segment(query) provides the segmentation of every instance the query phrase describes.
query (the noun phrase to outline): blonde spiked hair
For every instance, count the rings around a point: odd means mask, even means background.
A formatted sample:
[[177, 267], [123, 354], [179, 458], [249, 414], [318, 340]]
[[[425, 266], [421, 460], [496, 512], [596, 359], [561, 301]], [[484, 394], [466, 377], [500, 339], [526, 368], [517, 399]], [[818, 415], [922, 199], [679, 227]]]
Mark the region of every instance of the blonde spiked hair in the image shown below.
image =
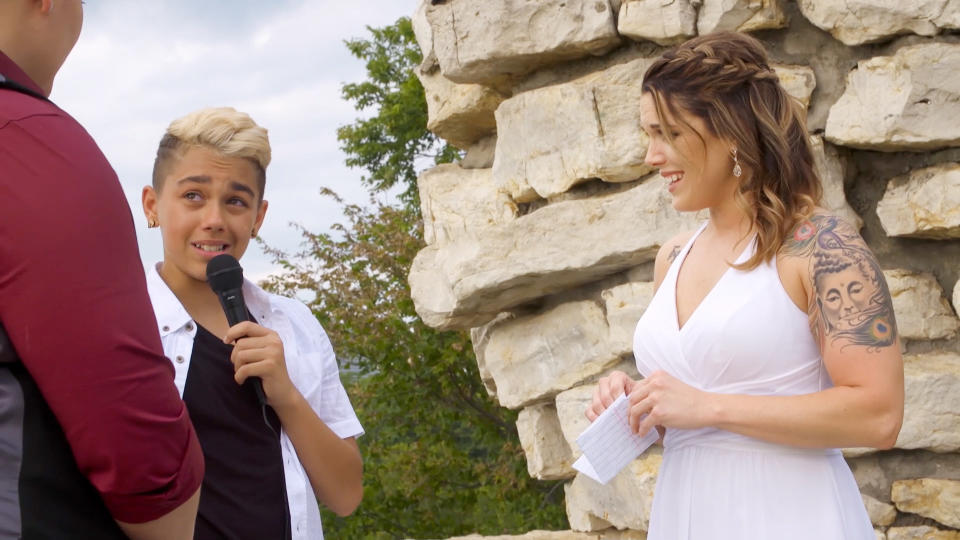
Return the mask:
[[152, 180], [153, 188], [159, 192], [172, 164], [181, 157], [186, 149], [192, 146], [205, 146], [225, 156], [247, 159], [255, 166], [258, 174], [258, 197], [262, 199], [265, 186], [265, 171], [271, 160], [271, 151], [267, 130], [259, 125], [247, 114], [230, 107], [212, 107], [198, 110], [171, 122], [159, 145], [153, 171]]

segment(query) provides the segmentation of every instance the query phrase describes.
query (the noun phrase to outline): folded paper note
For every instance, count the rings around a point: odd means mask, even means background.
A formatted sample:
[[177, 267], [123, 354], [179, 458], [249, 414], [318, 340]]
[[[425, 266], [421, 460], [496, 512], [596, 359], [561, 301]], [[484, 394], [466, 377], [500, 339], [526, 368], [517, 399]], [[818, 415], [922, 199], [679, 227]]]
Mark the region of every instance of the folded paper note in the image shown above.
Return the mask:
[[628, 419], [629, 401], [626, 395], [620, 395], [577, 439], [577, 443], [584, 454], [572, 465], [575, 469], [603, 484], [607, 483], [632, 461], [639, 456], [651, 445], [660, 438], [657, 429], [651, 429], [643, 438], [631, 430]]

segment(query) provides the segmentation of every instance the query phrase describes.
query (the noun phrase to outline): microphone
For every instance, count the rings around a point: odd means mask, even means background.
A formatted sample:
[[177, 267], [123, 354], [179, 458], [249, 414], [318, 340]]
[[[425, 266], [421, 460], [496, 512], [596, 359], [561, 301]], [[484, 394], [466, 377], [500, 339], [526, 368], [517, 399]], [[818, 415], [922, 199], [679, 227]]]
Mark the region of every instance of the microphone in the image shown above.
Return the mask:
[[[229, 254], [222, 254], [213, 258], [208, 262], [206, 272], [209, 285], [216, 294], [225, 313], [229, 326], [233, 326], [241, 322], [250, 320], [242, 293], [243, 277], [243, 270], [236, 258]], [[266, 405], [266, 399], [261, 380], [257, 377], [251, 377], [250, 380], [256, 392], [259, 403], [262, 407]]]

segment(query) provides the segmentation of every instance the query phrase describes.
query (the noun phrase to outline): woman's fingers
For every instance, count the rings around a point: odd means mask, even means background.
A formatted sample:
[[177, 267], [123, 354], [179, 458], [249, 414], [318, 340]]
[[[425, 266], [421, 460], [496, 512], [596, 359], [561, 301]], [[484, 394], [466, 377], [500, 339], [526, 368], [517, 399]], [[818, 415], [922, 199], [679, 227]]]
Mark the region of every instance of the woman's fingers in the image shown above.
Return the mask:
[[639, 432], [643, 421], [647, 420], [649, 417], [654, 405], [653, 400], [649, 397], [648, 397], [630, 406], [628, 416], [628, 420], [632, 431]]
[[601, 389], [604, 390], [602, 394], [604, 404], [604, 408], [608, 407], [622, 394], [628, 393], [629, 388], [633, 382], [625, 373], [618, 371], [614, 371], [607, 377], [601, 379]]
[[594, 393], [591, 402], [586, 411], [587, 417], [591, 422], [603, 412], [606, 408], [601, 397], [600, 389], [594, 390]]
[[611, 394], [614, 390], [614, 383], [611, 376], [603, 377], [599, 380], [597, 394], [602, 406], [601, 411], [607, 408], [612, 402]]
[[628, 394], [629, 403], [631, 407], [639, 403], [648, 396], [649, 392], [646, 378], [633, 383], [631, 390]]
[[624, 373], [619, 371], [615, 371], [606, 376], [600, 378], [592, 399], [590, 404], [585, 412], [586, 417], [592, 422], [622, 394], [628, 393], [632, 387], [634, 382]]

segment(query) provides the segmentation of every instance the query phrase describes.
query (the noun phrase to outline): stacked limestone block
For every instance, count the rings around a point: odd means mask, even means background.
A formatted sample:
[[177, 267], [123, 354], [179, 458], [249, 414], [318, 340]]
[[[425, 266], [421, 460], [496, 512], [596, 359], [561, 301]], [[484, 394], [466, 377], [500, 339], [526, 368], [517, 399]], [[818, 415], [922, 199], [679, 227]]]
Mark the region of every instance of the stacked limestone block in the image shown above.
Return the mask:
[[470, 330], [485, 387], [503, 406], [521, 410], [517, 425], [532, 477], [565, 481], [566, 508], [572, 531], [606, 536], [615, 530], [644, 535], [662, 453], [651, 449], [606, 486], [575, 473], [570, 464], [581, 454], [574, 440], [588, 424], [583, 414], [597, 378], [616, 368], [636, 374], [631, 349], [632, 329], [653, 296], [652, 261], [661, 244], [677, 232], [695, 227], [705, 216], [675, 213], [662, 179], [643, 162], [647, 140], [639, 126], [639, 85], [645, 68], [665, 47], [713, 30], [749, 31], [767, 45], [784, 88], [805, 105], [818, 170], [826, 186], [822, 204], [857, 226], [886, 271], [905, 352], [906, 411], [903, 428], [894, 450], [845, 449], [879, 538], [960, 538], [960, 241], [960, 0], [847, 0], [484, 0], [422, 1], [413, 22], [425, 60], [418, 73], [426, 89], [430, 129], [466, 152], [462, 162], [425, 171], [419, 180], [427, 246], [417, 255], [408, 278], [419, 315], [433, 328]]

